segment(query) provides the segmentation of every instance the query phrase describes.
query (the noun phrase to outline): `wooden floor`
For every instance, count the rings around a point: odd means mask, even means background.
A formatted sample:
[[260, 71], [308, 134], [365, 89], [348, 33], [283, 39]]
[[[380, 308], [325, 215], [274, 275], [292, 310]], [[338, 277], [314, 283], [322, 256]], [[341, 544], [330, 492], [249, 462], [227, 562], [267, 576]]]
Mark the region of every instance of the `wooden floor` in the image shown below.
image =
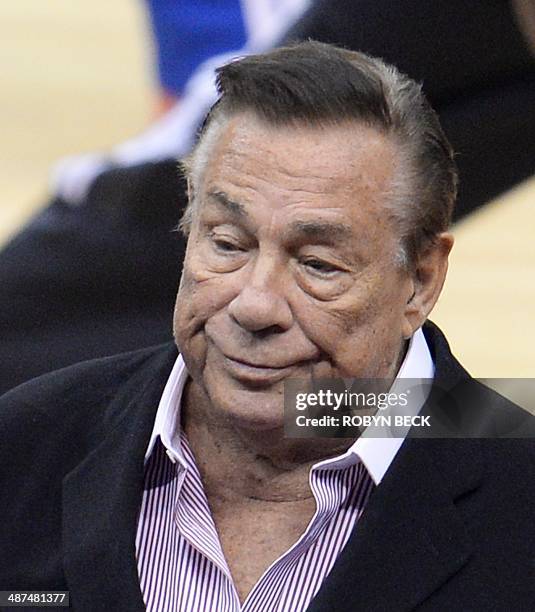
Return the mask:
[[[48, 172], [53, 161], [64, 154], [103, 149], [141, 130], [149, 119], [151, 102], [150, 50], [141, 0], [75, 2], [68, 0], [4, 0], [0, 4], [0, 130], [2, 146], [0, 154], [0, 243], [8, 239], [36, 210], [46, 200]], [[473, 374], [480, 377], [535, 377], [535, 177], [488, 206], [455, 229], [456, 240], [445, 290], [432, 317], [448, 335], [454, 351]]]

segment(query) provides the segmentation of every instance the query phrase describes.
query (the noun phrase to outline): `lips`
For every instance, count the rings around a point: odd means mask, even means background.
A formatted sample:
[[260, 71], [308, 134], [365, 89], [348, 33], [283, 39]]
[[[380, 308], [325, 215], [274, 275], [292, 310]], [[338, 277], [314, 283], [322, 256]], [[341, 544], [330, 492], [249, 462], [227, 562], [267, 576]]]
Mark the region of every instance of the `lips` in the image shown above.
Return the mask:
[[230, 360], [248, 367], [260, 369], [265, 370], [280, 370], [295, 366], [295, 364], [290, 364], [281, 366], [275, 365], [271, 365], [258, 363], [254, 363], [244, 359], [230, 356], [231, 355], [225, 355], [226, 358]]
[[233, 377], [243, 382], [255, 385], [270, 385], [280, 381], [290, 376], [293, 371], [302, 364], [302, 362], [281, 367], [264, 364], [256, 364], [232, 357], [223, 354], [224, 367]]

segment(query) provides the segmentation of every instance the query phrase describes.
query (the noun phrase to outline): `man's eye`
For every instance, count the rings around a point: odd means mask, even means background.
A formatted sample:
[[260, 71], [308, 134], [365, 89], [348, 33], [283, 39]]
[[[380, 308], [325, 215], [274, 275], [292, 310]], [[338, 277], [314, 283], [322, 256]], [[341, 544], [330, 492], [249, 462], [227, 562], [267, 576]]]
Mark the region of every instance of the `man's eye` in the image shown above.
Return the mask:
[[224, 238], [216, 236], [212, 234], [211, 237], [212, 242], [216, 249], [221, 252], [231, 253], [234, 252], [240, 252], [244, 250], [231, 240]]
[[214, 243], [216, 247], [219, 251], [228, 252], [237, 252], [242, 250], [234, 244], [228, 241], [219, 239], [214, 239]]
[[317, 274], [325, 276], [331, 276], [338, 272], [339, 272], [339, 268], [328, 263], [317, 259], [309, 259], [303, 261], [302, 264], [309, 270]]

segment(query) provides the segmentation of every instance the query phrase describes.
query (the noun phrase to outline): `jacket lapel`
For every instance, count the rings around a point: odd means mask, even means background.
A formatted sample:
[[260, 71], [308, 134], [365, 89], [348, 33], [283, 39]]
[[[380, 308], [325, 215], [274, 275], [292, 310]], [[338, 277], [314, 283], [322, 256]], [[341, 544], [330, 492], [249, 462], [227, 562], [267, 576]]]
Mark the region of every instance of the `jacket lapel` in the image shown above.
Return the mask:
[[138, 514], [142, 501], [144, 455], [147, 447], [160, 397], [177, 352], [171, 349], [139, 370], [120, 395], [113, 400], [107, 412], [110, 416], [104, 440], [63, 481], [63, 525], [64, 567], [73, 607], [78, 611], [112, 610], [133, 612], [145, 610], [140, 588], [135, 553], [135, 541]]
[[[408, 439], [382, 482], [373, 493], [360, 521], [335, 566], [309, 608], [310, 612], [383, 610], [409, 611], [423, 601], [466, 564], [471, 556], [472, 544], [454, 501], [479, 487], [480, 471], [477, 460], [479, 440], [426, 440]], [[463, 470], [462, 465], [471, 467], [469, 471]]]

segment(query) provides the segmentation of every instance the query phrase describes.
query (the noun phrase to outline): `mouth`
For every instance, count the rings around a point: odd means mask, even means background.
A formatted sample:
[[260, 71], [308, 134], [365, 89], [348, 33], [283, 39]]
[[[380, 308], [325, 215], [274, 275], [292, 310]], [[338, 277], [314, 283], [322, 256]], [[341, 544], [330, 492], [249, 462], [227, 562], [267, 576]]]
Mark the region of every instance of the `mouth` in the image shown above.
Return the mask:
[[228, 372], [235, 378], [242, 382], [258, 386], [270, 385], [280, 381], [290, 376], [293, 371], [303, 363], [301, 362], [280, 367], [269, 364], [259, 364], [228, 356], [223, 354], [224, 365]]

